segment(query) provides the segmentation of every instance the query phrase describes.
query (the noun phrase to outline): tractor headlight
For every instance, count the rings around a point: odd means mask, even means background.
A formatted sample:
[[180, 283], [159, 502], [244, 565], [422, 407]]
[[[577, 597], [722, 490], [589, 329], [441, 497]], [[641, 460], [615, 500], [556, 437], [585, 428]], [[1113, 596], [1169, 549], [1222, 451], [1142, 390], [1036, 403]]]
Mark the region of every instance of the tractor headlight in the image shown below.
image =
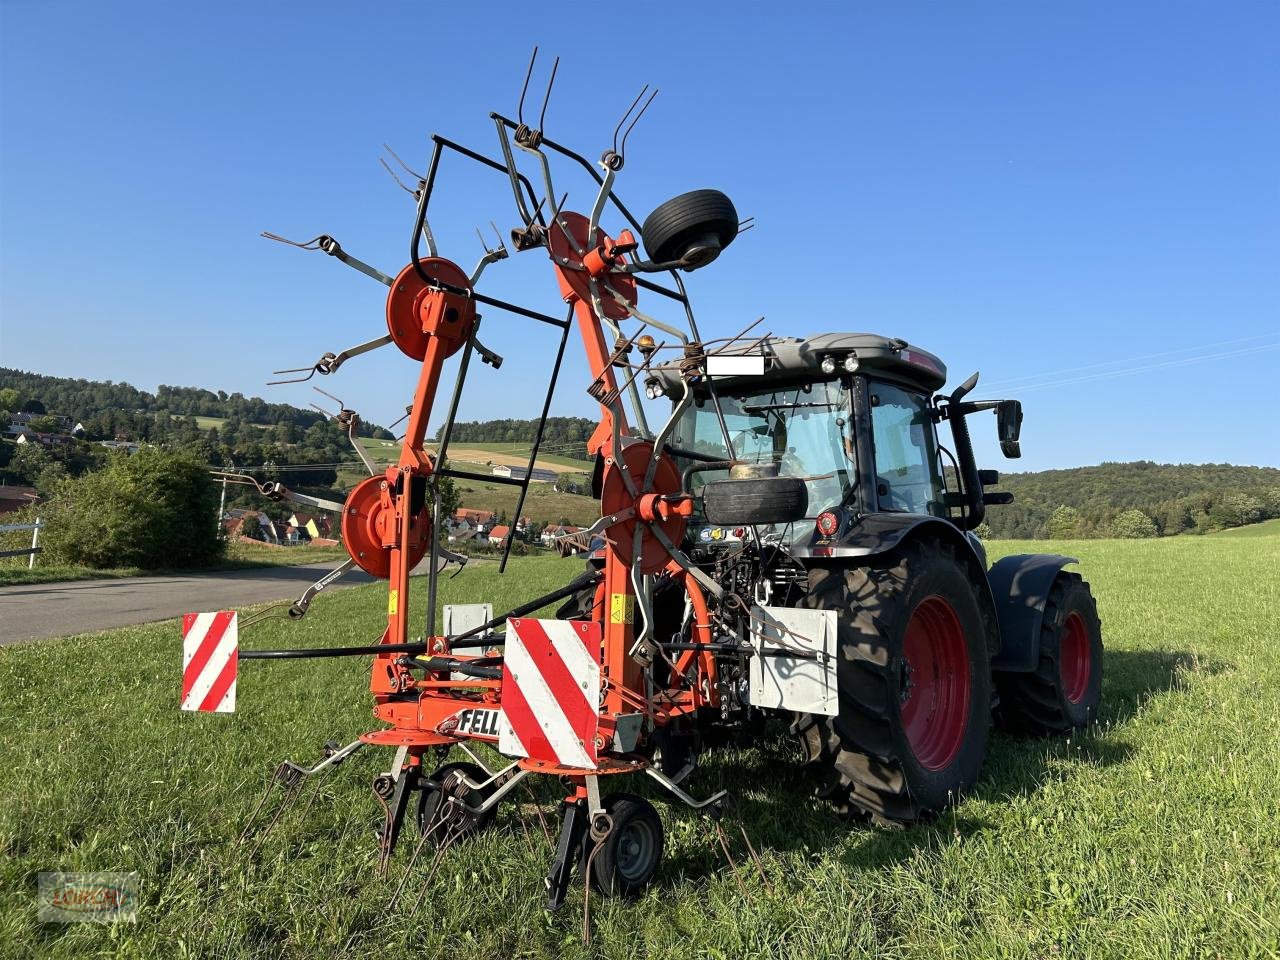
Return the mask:
[[836, 362], [834, 357], [827, 355], [822, 360], [820, 366], [822, 373], [827, 374], [833, 374], [836, 370]]
[[846, 372], [851, 373], [855, 372], [859, 366], [859, 362], [857, 357], [853, 353], [846, 355], [846, 356], [843, 362], [843, 368]]
[[646, 381], [645, 388], [646, 397], [651, 400], [656, 400], [666, 393], [660, 381], [655, 378], [653, 378]]

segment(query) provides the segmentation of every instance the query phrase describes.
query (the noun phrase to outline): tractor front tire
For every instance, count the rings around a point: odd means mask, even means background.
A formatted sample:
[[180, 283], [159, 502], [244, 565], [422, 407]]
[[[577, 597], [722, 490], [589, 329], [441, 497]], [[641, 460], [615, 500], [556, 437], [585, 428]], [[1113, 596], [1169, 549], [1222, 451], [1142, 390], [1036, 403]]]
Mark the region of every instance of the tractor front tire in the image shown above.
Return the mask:
[[975, 783], [985, 757], [990, 729], [992, 692], [988, 624], [979, 599], [982, 586], [954, 544], [930, 539], [913, 540], [859, 567], [819, 566], [811, 568], [804, 606], [838, 612], [837, 676], [840, 712], [834, 717], [798, 713], [792, 728], [799, 735], [806, 766], [818, 779], [817, 794], [843, 813], [860, 814], [881, 825], [911, 823], [937, 813]]
[[1001, 725], [1013, 731], [1039, 736], [1065, 733], [1088, 726], [1095, 721], [1100, 701], [1104, 654], [1100, 621], [1089, 585], [1078, 573], [1061, 570], [1052, 584], [1045, 606], [1041, 627], [1038, 664], [1032, 672], [997, 672], [995, 678], [1000, 699], [997, 717]]

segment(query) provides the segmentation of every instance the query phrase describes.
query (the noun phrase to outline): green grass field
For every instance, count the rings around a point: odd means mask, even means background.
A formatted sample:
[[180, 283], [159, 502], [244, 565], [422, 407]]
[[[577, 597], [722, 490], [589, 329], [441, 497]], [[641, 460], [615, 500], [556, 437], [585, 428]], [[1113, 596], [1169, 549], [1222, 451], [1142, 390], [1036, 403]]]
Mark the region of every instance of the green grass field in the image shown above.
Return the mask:
[[1240, 527], [1229, 528], [1214, 532], [1211, 536], [1233, 538], [1247, 538], [1280, 536], [1280, 517]]
[[[399, 906], [387, 907], [413, 853], [414, 831], [409, 828], [387, 879], [378, 878], [371, 829], [381, 812], [367, 785], [390, 755], [365, 750], [325, 782], [307, 816], [287, 815], [256, 853], [233, 842], [262, 792], [266, 772], [284, 756], [309, 761], [327, 737], [346, 743], [371, 725], [365, 660], [243, 664], [235, 716], [188, 715], [177, 711], [181, 656], [176, 622], [0, 649], [0, 744], [5, 762], [0, 811], [0, 956], [467, 958], [1016, 957], [1276, 957], [1280, 944], [1280, 538], [1189, 537], [1155, 541], [993, 544], [993, 554], [1043, 549], [1075, 554], [1098, 596], [1109, 656], [1099, 725], [1067, 741], [994, 737], [984, 776], [972, 795], [932, 824], [896, 831], [866, 828], [834, 817], [810, 797], [787, 737], [759, 749], [712, 755], [690, 784], [700, 794], [724, 786], [739, 798], [739, 816], [726, 830], [735, 861], [747, 862], [739, 821], [762, 857], [767, 884], [752, 869], [730, 870], [706, 821], [680, 808], [663, 807], [668, 843], [658, 883], [634, 904], [592, 898], [592, 945], [582, 946], [582, 889], [555, 915], [544, 913], [542, 880], [551, 852], [531, 808], [506, 806], [494, 831], [446, 853], [433, 877], [424, 855], [408, 874]], [[143, 904], [136, 924], [41, 926], [34, 920], [36, 875], [41, 870], [138, 870]], [[244, 647], [357, 643], [376, 639], [386, 594], [376, 586], [321, 596], [301, 623], [271, 622], [245, 632]], [[513, 603], [560, 584], [581, 567], [576, 561], [517, 560], [502, 581], [491, 564], [445, 582], [446, 599]], [[535, 793], [549, 808], [560, 791], [543, 780]]]

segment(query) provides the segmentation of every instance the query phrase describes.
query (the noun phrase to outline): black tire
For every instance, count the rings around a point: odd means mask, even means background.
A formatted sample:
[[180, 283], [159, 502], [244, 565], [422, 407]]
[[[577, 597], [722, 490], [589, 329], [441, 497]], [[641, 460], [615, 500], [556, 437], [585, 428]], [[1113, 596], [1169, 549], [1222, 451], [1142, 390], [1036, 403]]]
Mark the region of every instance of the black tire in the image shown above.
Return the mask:
[[665, 263], [685, 259], [689, 269], [711, 262], [737, 235], [739, 221], [737, 211], [729, 198], [719, 190], [703, 189], [686, 193], [660, 204], [644, 221], [641, 232], [646, 251], [654, 263]]
[[612, 819], [612, 828], [607, 836], [590, 851], [590, 881], [594, 889], [605, 895], [631, 897], [641, 894], [652, 882], [662, 856], [664, 837], [661, 821], [657, 811], [647, 800], [630, 794], [616, 793], [605, 798], [602, 805]]
[[710, 523], [729, 526], [742, 525], [788, 523], [804, 518], [808, 505], [807, 487], [800, 477], [773, 477], [765, 478], [716, 480], [707, 483], [703, 488], [703, 512]]
[[[811, 569], [805, 607], [838, 611], [838, 663], [839, 713], [835, 717], [797, 714], [792, 728], [800, 737], [806, 766], [818, 778], [817, 794], [842, 812], [865, 815], [876, 823], [909, 823], [932, 815], [954, 801], [976, 781], [986, 753], [990, 727], [991, 690], [989, 624], [983, 615], [977, 574], [951, 543], [916, 539], [861, 567], [824, 566]], [[909, 625], [916, 662], [940, 667], [916, 678], [906, 650]], [[919, 656], [921, 644], [940, 644], [947, 655], [927, 660]], [[968, 675], [965, 697], [958, 694], [965, 670]], [[944, 629], [925, 629], [936, 620]]]
[[1040, 633], [1039, 659], [1035, 671], [1018, 673], [998, 672], [995, 678], [1000, 699], [997, 717], [1002, 726], [1014, 731], [1036, 735], [1060, 734], [1095, 723], [1101, 696], [1104, 655], [1100, 621], [1089, 585], [1078, 573], [1061, 570], [1054, 581], [1047, 598]]
[[[442, 843], [447, 836], [454, 836], [454, 842], [467, 838], [491, 826], [496, 814], [496, 805], [478, 818], [464, 813], [468, 823], [454, 818], [444, 825], [437, 825], [436, 815], [443, 798], [441, 785], [454, 788], [455, 778], [450, 776], [456, 772], [462, 774], [473, 783], [482, 783], [490, 778], [477, 764], [466, 762], [452, 762], [441, 766], [428, 777], [421, 790], [418, 809], [418, 824], [420, 830], [434, 829], [430, 839], [436, 843]], [[493, 792], [491, 787], [485, 790], [469, 789], [465, 798], [467, 804], [474, 807], [482, 803]]]

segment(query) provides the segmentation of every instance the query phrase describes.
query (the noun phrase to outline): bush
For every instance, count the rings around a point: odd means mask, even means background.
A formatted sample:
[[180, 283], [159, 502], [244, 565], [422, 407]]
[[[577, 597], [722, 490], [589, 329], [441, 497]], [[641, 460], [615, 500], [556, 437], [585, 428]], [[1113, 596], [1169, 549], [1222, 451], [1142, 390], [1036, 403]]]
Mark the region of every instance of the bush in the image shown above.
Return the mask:
[[1216, 527], [1227, 528], [1247, 525], [1259, 522], [1263, 518], [1264, 508], [1263, 502], [1252, 496], [1239, 492], [1232, 492], [1224, 495], [1209, 511], [1210, 518]]
[[208, 566], [222, 557], [225, 545], [219, 536], [218, 491], [203, 465], [188, 455], [170, 453], [156, 449], [144, 449], [133, 456], [113, 455], [104, 468], [76, 480], [63, 480], [45, 511], [46, 527], [42, 534], [46, 562], [105, 568], [131, 566], [148, 569]]
[[1122, 512], [1116, 516], [1111, 525], [1111, 532], [1114, 537], [1121, 538], [1155, 538], [1159, 533], [1153, 520], [1140, 510], [1136, 509], [1130, 509]]
[[1073, 507], [1066, 505], [1061, 505], [1053, 513], [1048, 523], [1047, 536], [1051, 539], [1069, 539], [1080, 536], [1081, 519], [1079, 512]]

